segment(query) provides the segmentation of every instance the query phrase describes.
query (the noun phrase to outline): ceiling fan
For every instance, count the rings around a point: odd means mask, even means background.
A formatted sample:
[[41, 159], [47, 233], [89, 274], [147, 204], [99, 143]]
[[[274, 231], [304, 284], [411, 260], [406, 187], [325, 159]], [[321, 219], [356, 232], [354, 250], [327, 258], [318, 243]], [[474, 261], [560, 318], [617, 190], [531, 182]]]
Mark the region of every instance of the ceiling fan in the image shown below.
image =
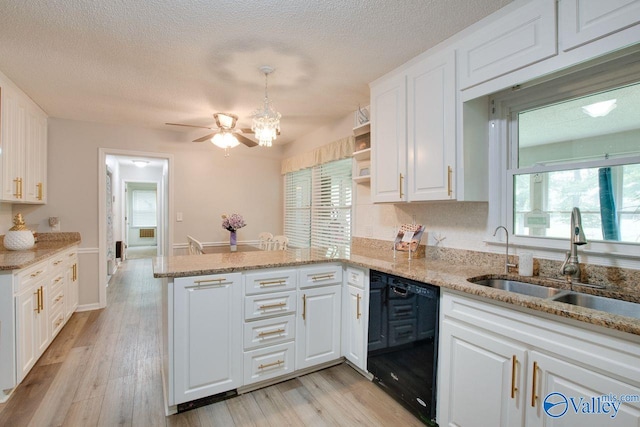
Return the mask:
[[[167, 125], [201, 128], [215, 130], [214, 132], [194, 140], [193, 142], [204, 142], [213, 138], [222, 140], [226, 135], [232, 135], [235, 139], [248, 147], [253, 147], [258, 145], [258, 143], [243, 135], [245, 134], [252, 133], [251, 129], [245, 129], [235, 128], [238, 117], [237, 115], [225, 113], [216, 113], [212, 116], [215, 118], [217, 128], [212, 127], [192, 125], [176, 123], [164, 123]], [[216, 135], [221, 135], [221, 137], [216, 137]]]

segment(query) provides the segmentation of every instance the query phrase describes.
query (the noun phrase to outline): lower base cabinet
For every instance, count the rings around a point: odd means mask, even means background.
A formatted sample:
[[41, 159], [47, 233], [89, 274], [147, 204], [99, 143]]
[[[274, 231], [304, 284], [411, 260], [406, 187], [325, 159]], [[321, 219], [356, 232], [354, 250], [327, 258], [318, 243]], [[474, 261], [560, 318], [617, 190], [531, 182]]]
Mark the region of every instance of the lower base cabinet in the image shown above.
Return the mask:
[[213, 395], [242, 386], [243, 375], [242, 326], [242, 278], [240, 273], [233, 274], [178, 278], [174, 280], [174, 382], [175, 404], [182, 403]]
[[505, 427], [520, 426], [640, 426], [640, 344], [601, 332], [566, 324], [470, 298], [444, 292], [441, 309], [438, 423], [443, 426]]
[[298, 290], [299, 302], [302, 308], [299, 312], [296, 327], [297, 331], [296, 344], [296, 369], [302, 369], [341, 358], [340, 340], [342, 284], [304, 289]]

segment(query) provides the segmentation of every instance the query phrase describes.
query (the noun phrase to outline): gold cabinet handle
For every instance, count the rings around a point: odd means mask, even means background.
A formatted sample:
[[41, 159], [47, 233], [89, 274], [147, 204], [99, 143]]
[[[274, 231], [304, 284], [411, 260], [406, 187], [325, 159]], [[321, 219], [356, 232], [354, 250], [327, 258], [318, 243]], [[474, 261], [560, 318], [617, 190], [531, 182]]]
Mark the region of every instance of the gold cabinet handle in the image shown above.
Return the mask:
[[277, 361], [272, 363], [266, 364], [260, 364], [258, 367], [258, 369], [264, 369], [275, 366], [278, 366], [284, 363], [285, 362], [281, 360], [277, 360]]
[[37, 189], [37, 199], [39, 200], [43, 200], [43, 183], [41, 182], [36, 185]]
[[325, 274], [321, 275], [315, 275], [311, 277], [314, 282], [320, 280], [330, 279], [334, 278], [334, 274]]
[[281, 334], [285, 332], [285, 329], [281, 328], [280, 329], [269, 331], [264, 331], [259, 333], [258, 336], [259, 337], [261, 338], [267, 336]]
[[303, 294], [302, 300], [303, 302], [303, 306], [302, 319], [305, 320], [306, 320], [306, 294]]
[[286, 306], [287, 304], [286, 302], [282, 302], [280, 303], [264, 305], [259, 306], [260, 311], [261, 310], [264, 310], [276, 308], [280, 308]]
[[42, 270], [38, 270], [40, 271], [37, 271], [31, 274], [30, 275], [31, 278], [37, 277], [39, 275], [44, 271]]
[[15, 178], [13, 181], [15, 185], [15, 191], [13, 195], [15, 198], [19, 198], [19, 178]]
[[282, 280], [264, 281], [259, 282], [259, 286], [263, 287], [273, 285], [281, 285], [286, 283], [286, 280], [284, 280], [280, 279]]
[[19, 179], [20, 189], [20, 193], [19, 198], [22, 199], [23, 197], [23, 179], [21, 178]]
[[36, 313], [40, 313], [40, 288], [38, 288], [34, 294], [37, 298], [37, 302], [36, 307], [34, 310]]
[[41, 311], [44, 310], [44, 301], [43, 288], [41, 285], [40, 290], [40, 307]]
[[448, 175], [447, 179], [448, 185], [448, 190], [447, 195], [450, 196], [452, 195], [452, 170], [451, 166], [448, 166]]
[[217, 279], [197, 280], [193, 282], [197, 284], [197, 285], [208, 284], [212, 283], [213, 284], [217, 283], [219, 284], [227, 280], [224, 278], [219, 278]]
[[58, 277], [54, 280], [54, 284], [55, 284], [59, 283], [62, 279], [62, 277]]
[[357, 306], [356, 315], [356, 319], [360, 319], [361, 315], [360, 308], [360, 304], [361, 296], [358, 292], [357, 297]]
[[533, 367], [532, 389], [531, 407], [535, 407], [538, 396], [537, 395], [537, 378], [538, 364], [534, 360]]
[[511, 387], [511, 398], [513, 399], [515, 398], [515, 394], [518, 390], [516, 384], [516, 378], [517, 360], [516, 355], [512, 355], [512, 366]]
[[404, 199], [403, 186], [404, 177], [402, 173], [400, 173], [399, 176], [399, 195], [400, 199]]
[[63, 262], [62, 260], [59, 260], [52, 263], [54, 264], [52, 265], [56, 266]]
[[73, 265], [72, 276], [72, 281], [74, 281], [74, 283], [77, 279], [77, 264], [75, 264]]

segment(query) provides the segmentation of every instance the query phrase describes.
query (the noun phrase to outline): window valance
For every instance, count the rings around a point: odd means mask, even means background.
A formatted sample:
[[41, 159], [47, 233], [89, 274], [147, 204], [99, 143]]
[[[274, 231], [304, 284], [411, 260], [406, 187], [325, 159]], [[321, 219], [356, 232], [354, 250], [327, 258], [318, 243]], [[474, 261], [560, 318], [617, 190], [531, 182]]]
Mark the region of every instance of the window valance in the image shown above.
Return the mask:
[[333, 161], [351, 157], [353, 153], [355, 144], [355, 140], [354, 136], [348, 136], [320, 147], [312, 151], [300, 154], [283, 160], [281, 167], [281, 173], [284, 174], [311, 167]]

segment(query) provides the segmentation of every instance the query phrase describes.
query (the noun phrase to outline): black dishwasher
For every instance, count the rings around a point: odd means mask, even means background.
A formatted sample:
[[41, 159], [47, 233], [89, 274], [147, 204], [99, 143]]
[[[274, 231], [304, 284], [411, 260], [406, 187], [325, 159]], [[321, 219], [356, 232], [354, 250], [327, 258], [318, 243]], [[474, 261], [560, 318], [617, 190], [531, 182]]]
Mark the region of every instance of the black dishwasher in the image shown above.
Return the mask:
[[439, 288], [431, 285], [371, 270], [370, 277], [369, 322], [367, 369], [374, 377], [374, 381], [389, 394], [401, 403], [426, 424], [435, 425], [436, 375], [438, 328]]

